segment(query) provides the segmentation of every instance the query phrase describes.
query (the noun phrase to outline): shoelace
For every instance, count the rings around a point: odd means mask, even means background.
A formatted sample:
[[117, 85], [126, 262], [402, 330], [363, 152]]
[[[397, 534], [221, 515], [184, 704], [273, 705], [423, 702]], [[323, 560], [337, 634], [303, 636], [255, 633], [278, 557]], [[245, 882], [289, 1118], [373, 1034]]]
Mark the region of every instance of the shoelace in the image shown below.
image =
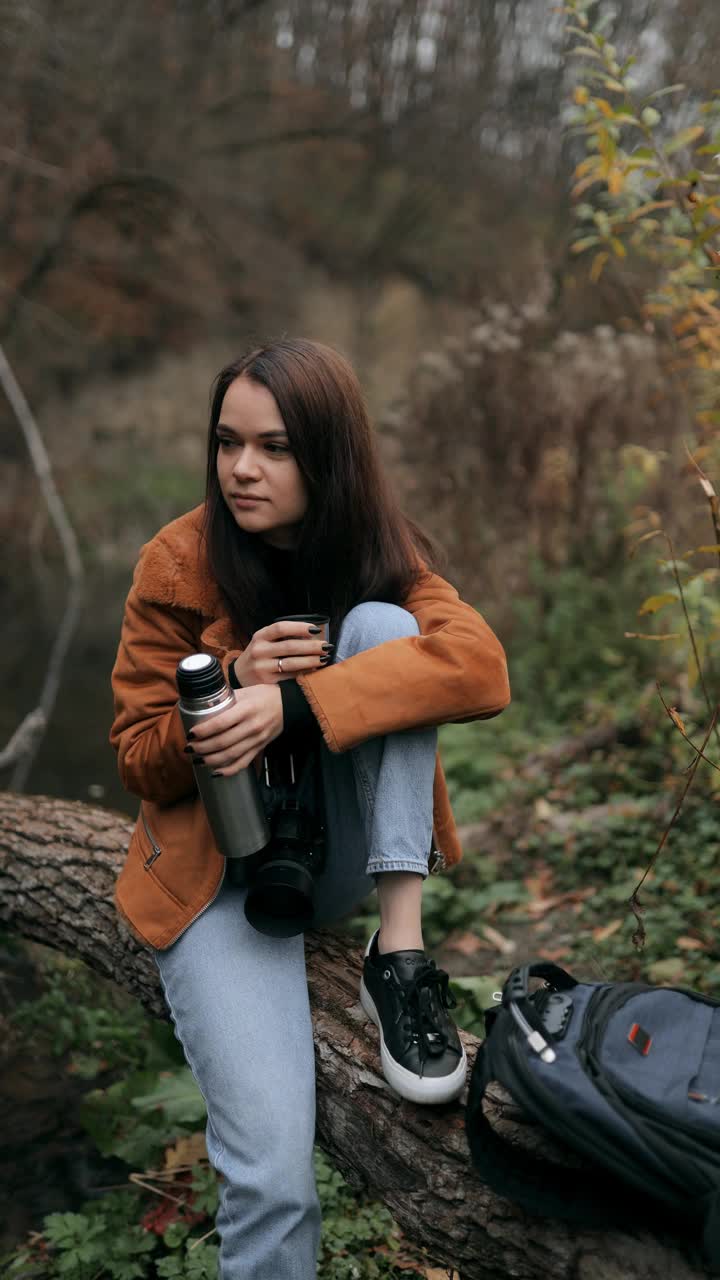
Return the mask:
[[409, 983], [393, 983], [403, 999], [397, 1021], [405, 1015], [410, 1014], [412, 1039], [417, 1041], [421, 1066], [428, 1057], [438, 1057], [448, 1049], [458, 1053], [456, 1047], [449, 1044], [448, 1034], [437, 1022], [443, 1010], [456, 1007], [456, 1001], [449, 989], [449, 975], [443, 970], [438, 970], [432, 960], [425, 965]]

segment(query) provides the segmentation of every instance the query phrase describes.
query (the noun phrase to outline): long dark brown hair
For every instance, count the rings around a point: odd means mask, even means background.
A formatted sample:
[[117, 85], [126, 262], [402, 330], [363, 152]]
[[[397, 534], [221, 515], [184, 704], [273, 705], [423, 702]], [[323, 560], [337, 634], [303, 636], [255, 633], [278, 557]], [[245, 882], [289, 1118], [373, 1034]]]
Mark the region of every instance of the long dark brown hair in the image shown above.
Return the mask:
[[[333, 638], [348, 610], [362, 601], [375, 600], [401, 604], [422, 573], [417, 556], [421, 556], [429, 570], [443, 567], [443, 557], [434, 541], [399, 509], [383, 472], [362, 393], [354, 369], [337, 351], [325, 345], [304, 339], [283, 339], [257, 349], [222, 368], [213, 383], [208, 437], [206, 499], [204, 529], [210, 570], [219, 585], [239, 639], [244, 640], [279, 613], [310, 610], [330, 614]], [[222, 497], [217, 474], [217, 429], [224, 397], [231, 383], [241, 375], [266, 388], [274, 397], [288, 435], [289, 445], [307, 487], [308, 503], [291, 556], [294, 580], [298, 588], [295, 608], [288, 608], [273, 580], [271, 552], [259, 536], [240, 529]]]

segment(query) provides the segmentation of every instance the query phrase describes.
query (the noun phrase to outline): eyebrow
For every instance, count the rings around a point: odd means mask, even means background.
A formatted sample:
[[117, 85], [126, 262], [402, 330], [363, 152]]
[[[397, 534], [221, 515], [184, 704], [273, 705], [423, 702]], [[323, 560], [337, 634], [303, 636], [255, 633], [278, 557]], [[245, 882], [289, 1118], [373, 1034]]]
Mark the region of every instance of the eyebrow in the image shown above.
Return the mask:
[[[287, 438], [287, 431], [278, 429], [258, 433], [257, 439], [283, 438]], [[216, 432], [224, 431], [236, 438], [238, 437], [238, 432], [233, 428], [222, 423], [217, 423]]]

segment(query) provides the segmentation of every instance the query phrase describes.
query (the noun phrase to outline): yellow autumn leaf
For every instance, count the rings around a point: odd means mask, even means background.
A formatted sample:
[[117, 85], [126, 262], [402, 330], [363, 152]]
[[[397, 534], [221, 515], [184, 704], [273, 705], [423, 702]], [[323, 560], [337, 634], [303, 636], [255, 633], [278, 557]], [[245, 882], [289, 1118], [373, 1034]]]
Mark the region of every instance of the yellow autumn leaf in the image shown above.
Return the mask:
[[622, 170], [617, 166], [611, 166], [607, 175], [607, 183], [609, 193], [614, 196], [621, 192], [624, 184], [624, 176]]
[[594, 171], [598, 165], [598, 160], [597, 156], [588, 156], [577, 164], [574, 172], [576, 177], [580, 178]]
[[600, 97], [596, 97], [592, 100], [606, 118], [612, 118], [615, 113], [610, 103], [605, 99]]
[[585, 105], [589, 99], [589, 90], [584, 86], [576, 86], [573, 94], [574, 100], [577, 105]]
[[615, 919], [607, 925], [597, 927], [592, 930], [592, 936], [594, 941], [601, 942], [612, 936], [622, 927], [623, 919]]
[[704, 950], [704, 945], [700, 940], [690, 936], [681, 936], [676, 939], [676, 946], [683, 950]]
[[595, 255], [590, 271], [589, 276], [590, 280], [594, 283], [598, 281], [602, 272], [603, 268], [609, 257], [608, 253], [603, 251]]
[[168, 1171], [180, 1167], [191, 1165], [208, 1159], [204, 1133], [199, 1131], [181, 1138], [173, 1145], [166, 1149], [164, 1155], [164, 1168]]
[[704, 133], [704, 128], [701, 124], [684, 129], [677, 134], [666, 144], [664, 149], [667, 156], [671, 155], [678, 150], [694, 141]]
[[669, 715], [673, 722], [681, 731], [684, 735], [686, 732], [684, 723], [674, 706], [669, 709]]
[[675, 603], [677, 598], [675, 594], [671, 592], [667, 592], [649, 597], [645, 600], [638, 610], [638, 616], [656, 613], [669, 603]]

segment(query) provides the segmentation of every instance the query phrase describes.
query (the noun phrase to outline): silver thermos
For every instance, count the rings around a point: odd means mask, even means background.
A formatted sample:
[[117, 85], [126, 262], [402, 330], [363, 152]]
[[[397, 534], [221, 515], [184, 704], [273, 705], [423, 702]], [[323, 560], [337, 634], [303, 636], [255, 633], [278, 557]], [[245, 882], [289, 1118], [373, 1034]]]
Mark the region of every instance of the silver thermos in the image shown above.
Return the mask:
[[[262, 801], [255, 768], [252, 764], [231, 776], [214, 776], [207, 766], [193, 766], [198, 789], [219, 851], [228, 859], [243, 859], [263, 849], [270, 841], [271, 833]], [[180, 696], [178, 705], [182, 721], [186, 731], [207, 717], [218, 714], [233, 704], [234, 694], [229, 687], [217, 658], [197, 652], [181, 660], [177, 665], [176, 680]]]

